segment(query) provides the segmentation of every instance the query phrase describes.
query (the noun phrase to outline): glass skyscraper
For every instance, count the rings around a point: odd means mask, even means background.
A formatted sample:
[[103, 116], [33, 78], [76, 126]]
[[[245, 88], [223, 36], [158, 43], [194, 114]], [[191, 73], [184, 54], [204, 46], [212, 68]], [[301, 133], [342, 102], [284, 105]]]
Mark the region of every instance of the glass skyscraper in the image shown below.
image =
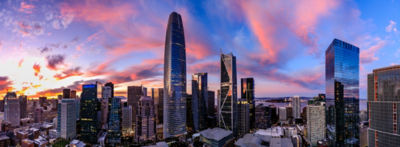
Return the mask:
[[100, 127], [100, 120], [98, 120], [98, 116], [99, 106], [100, 104], [98, 99], [101, 98], [102, 94], [102, 87], [100, 83], [95, 83], [97, 84], [87, 84], [82, 86], [82, 91], [80, 105], [80, 139], [84, 141], [85, 142], [90, 143], [92, 144], [97, 143], [97, 137]]
[[254, 98], [255, 100], [254, 89], [254, 78], [242, 78], [241, 81], [241, 99], [245, 99], [249, 105], [249, 111], [250, 127], [251, 131], [253, 129], [255, 129], [255, 103]]
[[183, 135], [186, 131], [186, 68], [186, 62], [185, 43], [183, 23], [180, 14], [174, 12], [169, 15], [168, 25], [167, 28], [165, 44], [164, 69], [164, 122], [163, 120], [164, 126], [164, 138], [166, 138]]
[[236, 136], [237, 130], [237, 112], [236, 114], [237, 108], [237, 83], [236, 62], [236, 58], [232, 53], [230, 54], [221, 54], [221, 85], [220, 94], [218, 102], [219, 103], [218, 112], [219, 126], [222, 128], [233, 131], [234, 136]]
[[109, 107], [108, 120], [108, 126], [107, 143], [113, 145], [121, 143], [122, 129], [121, 123], [122, 121], [122, 116], [121, 101], [121, 97], [112, 97], [114, 98], [109, 98]]
[[208, 98], [207, 77], [207, 73], [197, 73], [192, 75], [192, 110], [193, 115], [194, 127], [195, 131], [199, 131], [207, 128], [207, 116]]
[[368, 139], [368, 146], [384, 147], [395, 146], [400, 146], [400, 131], [399, 127], [400, 123], [400, 119], [399, 115], [400, 111], [400, 93], [399, 89], [400, 85], [400, 66], [398, 65], [373, 70], [373, 73], [368, 75], [368, 96], [369, 118]]
[[[327, 135], [328, 139], [333, 146], [359, 146], [359, 131], [358, 127], [359, 119], [359, 48], [343, 41], [336, 39], [334, 39], [326, 51], [326, 73], [326, 91]], [[343, 87], [342, 91], [339, 90]]]

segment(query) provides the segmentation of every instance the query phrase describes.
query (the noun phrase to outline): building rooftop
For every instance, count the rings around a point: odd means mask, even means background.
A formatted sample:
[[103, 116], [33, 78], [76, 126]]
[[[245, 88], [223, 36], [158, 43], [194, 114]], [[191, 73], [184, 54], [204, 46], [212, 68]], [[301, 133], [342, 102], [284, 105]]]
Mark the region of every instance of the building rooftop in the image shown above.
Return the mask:
[[0, 138], [0, 140], [6, 140], [11, 139], [9, 137], [5, 135], [1, 135]]
[[207, 129], [200, 132], [201, 136], [205, 137], [206, 138], [216, 140], [220, 140], [232, 134], [232, 131], [227, 130], [220, 128], [213, 128], [211, 129]]
[[147, 147], [168, 147], [168, 144], [165, 142], [158, 142], [154, 145], [144, 146]]
[[264, 146], [260, 143], [262, 143], [262, 139], [261, 139], [257, 136], [253, 134], [246, 134], [246, 135], [235, 142], [235, 146], [244, 147], [262, 147]]
[[284, 135], [284, 131], [283, 131], [282, 127], [274, 127], [272, 128], [264, 129], [260, 129], [255, 132], [255, 134], [257, 134], [263, 136], [279, 137], [283, 136]]
[[270, 146], [273, 147], [288, 147], [293, 146], [292, 140], [289, 138], [271, 138], [270, 142]]

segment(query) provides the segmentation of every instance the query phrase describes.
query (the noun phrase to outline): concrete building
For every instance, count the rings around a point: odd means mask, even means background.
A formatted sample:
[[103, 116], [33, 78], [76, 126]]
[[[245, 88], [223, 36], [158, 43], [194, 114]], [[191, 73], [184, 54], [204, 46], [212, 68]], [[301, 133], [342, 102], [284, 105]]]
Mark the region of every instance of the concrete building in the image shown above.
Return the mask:
[[69, 140], [74, 139], [76, 136], [76, 121], [75, 102], [76, 102], [75, 99], [67, 99], [65, 98], [60, 101], [58, 109], [59, 115], [56, 117], [58, 118], [57, 123], [58, 123], [57, 128], [57, 132], [61, 135], [58, 135], [62, 138]]
[[318, 141], [321, 140], [325, 139], [326, 133], [326, 126], [325, 109], [325, 105], [323, 104], [319, 104], [321, 105], [309, 105], [306, 107], [307, 111], [307, 137], [308, 141], [310, 141], [313, 146], [316, 146]]
[[301, 115], [301, 106], [300, 97], [298, 96], [294, 96], [292, 99], [293, 114], [293, 118], [296, 119], [301, 118], [300, 113]]
[[133, 136], [132, 121], [132, 106], [128, 105], [128, 103], [126, 102], [124, 102], [122, 108], [122, 121], [121, 125], [122, 129], [122, 136], [125, 137], [129, 136]]
[[279, 112], [279, 121], [282, 123], [287, 123], [288, 117], [287, 119], [287, 114], [286, 107], [280, 107], [278, 108]]

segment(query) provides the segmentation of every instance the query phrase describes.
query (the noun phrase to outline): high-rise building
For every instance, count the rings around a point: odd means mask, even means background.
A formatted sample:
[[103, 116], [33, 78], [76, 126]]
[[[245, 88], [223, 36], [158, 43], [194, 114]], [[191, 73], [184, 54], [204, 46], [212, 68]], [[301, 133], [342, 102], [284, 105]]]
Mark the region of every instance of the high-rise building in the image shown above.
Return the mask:
[[27, 97], [26, 95], [21, 95], [19, 96], [20, 106], [20, 118], [26, 118], [27, 116], [27, 100], [28, 102]]
[[[326, 89], [327, 129], [328, 139], [331, 144], [337, 146], [344, 146], [359, 145], [359, 126], [358, 128], [359, 120], [359, 48], [343, 41], [336, 39], [334, 39], [326, 51], [326, 65], [325, 69], [326, 79]], [[337, 89], [341, 87], [336, 85], [336, 83], [343, 85], [343, 106], [340, 102], [336, 102], [337, 98], [335, 96]], [[339, 132], [344, 131], [343, 134]], [[339, 113], [343, 112], [343, 114]]]
[[272, 123], [272, 114], [277, 112], [273, 112], [271, 108], [269, 106], [265, 106], [261, 104], [259, 104], [256, 106], [255, 113], [256, 118], [255, 127], [257, 129], [266, 129], [271, 127]]
[[255, 121], [256, 123], [255, 116], [255, 103], [254, 98], [255, 100], [254, 87], [254, 79], [252, 78], [242, 78], [241, 81], [241, 97], [242, 99], [246, 99], [249, 105], [249, 111], [250, 127], [251, 131], [253, 129], [255, 129]]
[[153, 141], [156, 139], [155, 126], [155, 119], [154, 106], [154, 102], [151, 98], [146, 96], [142, 96], [139, 101], [138, 106], [138, 108], [137, 123], [135, 131], [137, 140], [138, 142], [149, 141]]
[[208, 112], [207, 108], [208, 100], [207, 73], [196, 73], [192, 75], [192, 108], [194, 127], [195, 131], [197, 132], [207, 128], [207, 112]]
[[6, 96], [4, 98], [5, 101], [4, 120], [10, 123], [12, 125], [10, 126], [16, 127], [20, 125], [20, 102], [15, 92], [7, 92]]
[[81, 134], [80, 139], [88, 143], [92, 143], [92, 144], [97, 142], [97, 137], [99, 132], [100, 124], [100, 120], [98, 120], [98, 116], [100, 104], [98, 99], [101, 98], [102, 94], [102, 87], [100, 83], [96, 82], [96, 84], [87, 84], [82, 86], [82, 91], [80, 105], [80, 136]]
[[[108, 118], [109, 116], [110, 102], [113, 97], [113, 84], [110, 82], [103, 86], [102, 89], [102, 98], [100, 99], [101, 105], [101, 123], [102, 129], [108, 129], [108, 125], [109, 123]], [[108, 87], [107, 85], [108, 84]]]
[[300, 98], [299, 96], [295, 96], [292, 98], [293, 114], [293, 118], [297, 119], [302, 117], [300, 115], [301, 113], [301, 107]]
[[321, 140], [325, 139], [326, 133], [326, 126], [325, 119], [326, 121], [325, 114], [325, 107], [324, 103], [319, 103], [321, 104], [311, 104], [306, 107], [307, 117], [307, 139], [311, 142], [312, 146], [317, 146], [317, 142]]
[[287, 115], [287, 109], [286, 108], [288, 107], [280, 107], [278, 108], [279, 114], [279, 121], [282, 123], [287, 123], [288, 118]]
[[194, 123], [192, 109], [192, 95], [188, 94], [185, 96], [187, 97], [186, 100], [186, 112], [187, 110], [186, 115], [186, 130], [188, 134], [193, 134], [194, 132]]
[[246, 99], [240, 99], [239, 101], [238, 99], [237, 109], [238, 114], [237, 131], [237, 136], [241, 137], [242, 136], [248, 133], [250, 129], [250, 125], [249, 110], [249, 104]]
[[186, 67], [186, 58], [185, 45], [184, 30], [181, 15], [173, 11], [169, 16], [167, 28], [165, 44], [164, 63], [164, 115], [163, 113], [164, 121], [163, 120], [164, 125], [163, 129], [164, 134], [164, 138], [166, 138], [183, 135], [186, 131]]
[[[136, 117], [138, 109], [138, 102], [140, 98], [140, 97], [145, 95], [144, 89], [146, 89], [142, 86], [128, 86], [127, 90], [127, 94], [128, 98], [127, 100], [128, 104], [132, 107], [133, 112], [132, 113], [132, 124], [135, 125], [136, 121]], [[132, 126], [133, 128], [135, 127], [133, 126]]]
[[218, 120], [217, 118], [215, 106], [215, 92], [213, 91], [208, 91], [208, 99], [207, 103], [208, 101], [207, 107], [208, 107], [207, 111], [208, 111], [207, 118], [208, 116], [207, 123], [207, 128], [212, 128], [217, 127]]
[[156, 118], [156, 124], [155, 122], [156, 128], [155, 126], [157, 136], [157, 140], [162, 140], [163, 138], [163, 102], [163, 97], [164, 91], [163, 93], [163, 88], [152, 88], [151, 91], [151, 96], [154, 101], [155, 112]]
[[236, 136], [237, 127], [236, 122], [237, 124], [237, 112], [236, 114], [237, 108], [237, 81], [236, 62], [236, 58], [232, 53], [230, 54], [221, 54], [221, 85], [220, 94], [218, 115], [219, 119], [219, 126], [224, 129], [233, 131], [234, 136]]
[[110, 87], [111, 88], [111, 92], [109, 93], [112, 94], [108, 96], [110, 97], [114, 97], [114, 84], [111, 82], [106, 83], [104, 86], [106, 87]]
[[[121, 129], [122, 116], [121, 103], [121, 97], [111, 97], [113, 98], [109, 98], [109, 111], [108, 124], [107, 139], [107, 143], [113, 145], [121, 143], [121, 138], [122, 134]], [[110, 86], [106, 86], [104, 87], [108, 87]]]
[[76, 90], [71, 90], [70, 97], [75, 99], [76, 98], [77, 98]]
[[41, 107], [37, 107], [36, 109], [35, 107], [34, 114], [34, 122], [37, 123], [41, 123], [43, 120], [43, 108]]
[[122, 121], [121, 125], [122, 129], [122, 136], [125, 137], [133, 136], [132, 121], [132, 106], [128, 105], [128, 103], [126, 102], [123, 103], [122, 112]]
[[40, 107], [44, 107], [47, 102], [47, 97], [39, 97], [39, 103]]
[[63, 98], [71, 98], [71, 90], [69, 89], [63, 89]]
[[75, 105], [76, 101], [75, 99], [70, 99], [67, 98], [60, 100], [58, 108], [57, 124], [58, 123], [57, 127], [57, 131], [60, 135], [59, 134], [60, 137], [65, 139], [70, 140], [74, 139], [76, 136], [76, 114], [75, 110], [76, 104]]
[[372, 73], [368, 75], [368, 95], [369, 117], [368, 140], [368, 146], [374, 147], [399, 146], [400, 144], [400, 128], [399, 130], [400, 122], [400, 98], [399, 100], [400, 94], [398, 88], [400, 85], [400, 65], [391, 66], [377, 69], [374, 69]]

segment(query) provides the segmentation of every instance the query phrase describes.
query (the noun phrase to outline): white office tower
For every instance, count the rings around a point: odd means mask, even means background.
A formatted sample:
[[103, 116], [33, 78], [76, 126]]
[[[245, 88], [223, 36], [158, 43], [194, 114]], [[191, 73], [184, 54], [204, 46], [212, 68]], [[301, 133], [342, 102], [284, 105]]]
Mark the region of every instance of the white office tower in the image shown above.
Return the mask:
[[279, 107], [279, 118], [280, 122], [286, 123], [287, 119], [287, 114], [286, 107]]
[[20, 124], [20, 102], [18, 98], [17, 97], [15, 92], [7, 92], [6, 96], [4, 98], [4, 120], [8, 122], [10, 122], [11, 126], [16, 127], [18, 127]]
[[300, 98], [299, 96], [295, 96], [292, 98], [293, 114], [293, 118], [301, 118], [300, 113], [301, 115], [301, 107]]
[[324, 104], [320, 104], [322, 105], [308, 105], [306, 109], [307, 109], [307, 139], [311, 142], [312, 146], [316, 146], [318, 141], [321, 140], [325, 139], [326, 132], [325, 113], [325, 108]]
[[61, 102], [60, 107], [60, 122], [58, 123], [59, 125], [60, 137], [65, 139], [70, 140], [74, 139], [76, 136], [76, 124], [75, 99], [63, 99], [59, 102]]

